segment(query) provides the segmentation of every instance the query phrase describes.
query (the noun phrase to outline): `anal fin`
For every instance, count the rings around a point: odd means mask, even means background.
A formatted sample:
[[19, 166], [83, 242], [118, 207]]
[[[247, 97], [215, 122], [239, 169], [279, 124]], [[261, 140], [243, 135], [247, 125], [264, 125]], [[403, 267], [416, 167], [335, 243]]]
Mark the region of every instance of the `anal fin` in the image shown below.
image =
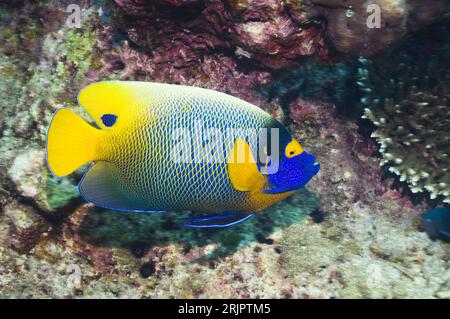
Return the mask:
[[254, 215], [252, 213], [244, 212], [233, 212], [231, 213], [225, 213], [221, 215], [216, 215], [207, 217], [190, 219], [185, 225], [186, 227], [201, 228], [218, 228], [231, 226], [246, 220]]
[[117, 172], [117, 167], [113, 164], [101, 161], [94, 164], [84, 175], [78, 186], [79, 193], [85, 200], [97, 206], [108, 209], [130, 212], [161, 212], [159, 211], [151, 210], [146, 203], [127, 193], [124, 188], [125, 181], [121, 180], [120, 176]]

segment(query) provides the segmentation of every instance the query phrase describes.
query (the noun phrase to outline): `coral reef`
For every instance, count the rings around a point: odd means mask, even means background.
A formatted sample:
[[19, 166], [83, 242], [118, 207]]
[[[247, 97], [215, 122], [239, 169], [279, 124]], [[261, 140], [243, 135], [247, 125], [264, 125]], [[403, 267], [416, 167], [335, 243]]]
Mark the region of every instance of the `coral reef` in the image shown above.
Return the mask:
[[450, 81], [450, 74], [449, 45], [446, 40], [448, 29], [445, 25], [440, 28], [440, 32], [436, 32], [435, 38], [445, 39], [440, 47], [434, 48], [424, 36], [418, 37], [422, 41], [420, 46], [406, 44], [405, 51], [390, 51], [380, 58], [382, 62], [360, 59], [361, 66], [358, 72], [359, 82], [363, 95], [361, 102], [367, 106], [364, 117], [370, 120], [377, 128], [371, 135], [380, 143], [380, 151], [383, 157], [381, 165], [388, 165], [390, 171], [400, 176], [400, 181], [407, 181], [413, 193], [428, 191], [432, 200], [440, 196], [445, 203], [450, 203], [450, 160], [449, 156], [450, 146], [450, 138], [448, 131], [450, 124], [450, 103], [449, 99]]
[[244, 1], [155, 1], [151, 5], [146, 2], [131, 0], [116, 0], [117, 4], [130, 16], [123, 24], [127, 27], [127, 35], [132, 42], [154, 54], [156, 63], [164, 63], [169, 59], [178, 67], [185, 67], [201, 61], [204, 54], [214, 49], [239, 58], [242, 62], [261, 64], [272, 69], [280, 69], [297, 65], [306, 57], [313, 56], [328, 62], [343, 58], [371, 55], [380, 51], [388, 45], [397, 42], [407, 34], [439, 19], [444, 11], [444, 0], [429, 1], [426, 5], [420, 1], [401, 2], [389, 0], [382, 0], [373, 2], [379, 6], [383, 21], [379, 28], [368, 28], [367, 23], [370, 14], [367, 9], [369, 3], [358, 1], [323, 0], [299, 1], [252, 0]]
[[337, 63], [332, 65], [327, 65], [311, 61], [296, 68], [286, 71], [275, 77], [275, 80], [266, 85], [260, 85], [259, 90], [263, 95], [269, 99], [278, 99], [281, 104], [287, 106], [292, 102], [299, 98], [305, 101], [319, 101], [334, 103], [339, 109], [347, 114], [355, 113], [359, 103], [355, 96], [359, 96], [359, 91], [354, 79], [357, 66], [354, 61]]
[[[55, 178], [49, 173], [45, 163], [45, 136], [51, 115], [58, 106], [71, 104], [78, 89], [74, 87], [88, 83], [85, 75], [89, 68], [95, 67], [97, 57], [92, 49], [96, 40], [93, 31], [86, 23], [86, 29], [70, 29], [65, 26], [64, 2], [59, 2], [55, 7], [49, 3], [38, 6], [25, 2], [13, 9], [5, 9], [5, 3], [1, 8], [2, 20], [1, 24], [0, 85], [2, 89], [0, 93], [0, 150], [2, 157], [0, 168], [1, 183], [0, 188], [11, 189], [11, 183], [14, 187], [13, 194], [20, 197], [23, 201], [32, 202], [45, 214], [50, 214], [79, 197], [71, 179], [66, 178]], [[52, 15], [52, 23], [39, 17]], [[87, 18], [92, 10], [85, 13]]]
[[[323, 67], [304, 58], [313, 57], [328, 63], [339, 58], [333, 55], [333, 43], [323, 22], [317, 19], [310, 5], [319, 6], [319, 1], [223, 1], [171, 0], [145, 1], [118, 0], [110, 1], [81, 1], [82, 27], [72, 29], [66, 25], [68, 1], [22, 1], [14, 5], [0, 3], [0, 298], [233, 298], [312, 298], [415, 297], [448, 298], [450, 294], [450, 246], [440, 241], [433, 241], [417, 229], [420, 213], [430, 208], [425, 204], [413, 205], [407, 195], [392, 188], [392, 179], [384, 179], [375, 142], [362, 136], [354, 119], [342, 116], [341, 108], [334, 105], [336, 96], [345, 105], [347, 84], [335, 84], [340, 78], [351, 79], [354, 66], [341, 64]], [[317, 155], [322, 168], [306, 189], [249, 220], [232, 228], [217, 230], [184, 229], [181, 225], [189, 213], [170, 212], [151, 215], [114, 212], [94, 207], [78, 198], [75, 185], [84, 170], [80, 170], [71, 178], [54, 178], [45, 165], [45, 134], [52, 114], [58, 106], [79, 110], [75, 98], [80, 88], [96, 80], [126, 79], [176, 83], [206, 87], [229, 93], [256, 104], [283, 120], [308, 151]], [[283, 80], [270, 86], [277, 78], [295, 65], [301, 66]], [[377, 44], [380, 50], [387, 42], [381, 39]], [[342, 49], [358, 52], [358, 46]], [[297, 79], [308, 75], [298, 87]]]

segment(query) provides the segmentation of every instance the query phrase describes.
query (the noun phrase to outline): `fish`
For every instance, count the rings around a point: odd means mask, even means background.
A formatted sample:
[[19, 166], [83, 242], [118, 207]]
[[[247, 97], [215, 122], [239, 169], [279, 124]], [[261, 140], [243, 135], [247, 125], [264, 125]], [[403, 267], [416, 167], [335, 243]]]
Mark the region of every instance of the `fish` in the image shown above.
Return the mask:
[[450, 243], [450, 207], [438, 207], [427, 211], [421, 215], [421, 225], [423, 229], [428, 235], [432, 239], [439, 239]]
[[47, 163], [50, 170], [55, 176], [67, 176], [86, 164], [92, 163], [78, 184], [78, 191], [84, 200], [96, 206], [117, 211], [146, 213], [172, 211], [191, 211], [202, 215], [187, 220], [184, 226], [201, 228], [230, 226], [243, 221], [301, 189], [319, 170], [320, 166], [315, 156], [304, 151], [300, 143], [291, 136], [283, 125], [259, 107], [225, 93], [203, 88], [171, 84], [134, 81], [104, 81], [90, 84], [79, 92], [77, 103], [85, 109], [94, 123], [92, 125], [74, 112], [64, 107], [57, 109], [50, 123], [47, 135]]

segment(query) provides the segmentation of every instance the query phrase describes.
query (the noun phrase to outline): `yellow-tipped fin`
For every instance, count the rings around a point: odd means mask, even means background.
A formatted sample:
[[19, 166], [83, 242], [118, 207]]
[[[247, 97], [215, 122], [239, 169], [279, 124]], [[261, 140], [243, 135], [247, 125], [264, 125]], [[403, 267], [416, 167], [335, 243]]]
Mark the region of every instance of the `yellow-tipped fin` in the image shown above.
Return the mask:
[[64, 176], [69, 174], [88, 162], [96, 160], [96, 145], [102, 133], [101, 131], [91, 126], [80, 117], [68, 109], [60, 109], [54, 115], [50, 125], [47, 137], [47, 159], [49, 167], [55, 176]]
[[233, 147], [230, 152], [228, 159], [228, 175], [233, 186], [236, 190], [243, 191], [258, 191], [262, 190], [267, 182], [266, 178], [260, 173], [253, 156], [249, 145], [245, 140], [238, 138], [235, 142]]

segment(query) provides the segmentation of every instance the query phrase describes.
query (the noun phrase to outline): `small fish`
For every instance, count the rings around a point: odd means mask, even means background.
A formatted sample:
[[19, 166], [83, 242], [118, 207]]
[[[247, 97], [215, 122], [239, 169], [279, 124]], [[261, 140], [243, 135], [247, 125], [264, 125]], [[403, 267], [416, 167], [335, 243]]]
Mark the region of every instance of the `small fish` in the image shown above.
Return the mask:
[[[193, 87], [166, 84], [128, 81], [106, 81], [92, 84], [83, 89], [78, 96], [78, 103], [85, 108], [98, 127], [94, 127], [68, 109], [60, 108], [55, 112], [48, 131], [47, 142], [47, 162], [52, 173], [57, 176], [65, 176], [87, 163], [94, 162], [79, 183], [78, 190], [85, 200], [99, 207], [128, 212], [147, 212], [177, 210], [187, 210], [211, 214], [206, 217], [191, 219], [185, 225], [192, 227], [223, 227], [232, 225], [247, 219], [258, 212], [291, 195], [306, 184], [320, 170], [315, 156], [308, 154], [278, 121], [256, 106], [226, 94], [211, 90]], [[248, 132], [267, 132], [267, 138], [258, 139], [256, 144]]]
[[421, 223], [422, 227], [431, 239], [438, 239], [450, 242], [450, 208], [446, 207], [438, 207], [430, 210], [421, 215]]

